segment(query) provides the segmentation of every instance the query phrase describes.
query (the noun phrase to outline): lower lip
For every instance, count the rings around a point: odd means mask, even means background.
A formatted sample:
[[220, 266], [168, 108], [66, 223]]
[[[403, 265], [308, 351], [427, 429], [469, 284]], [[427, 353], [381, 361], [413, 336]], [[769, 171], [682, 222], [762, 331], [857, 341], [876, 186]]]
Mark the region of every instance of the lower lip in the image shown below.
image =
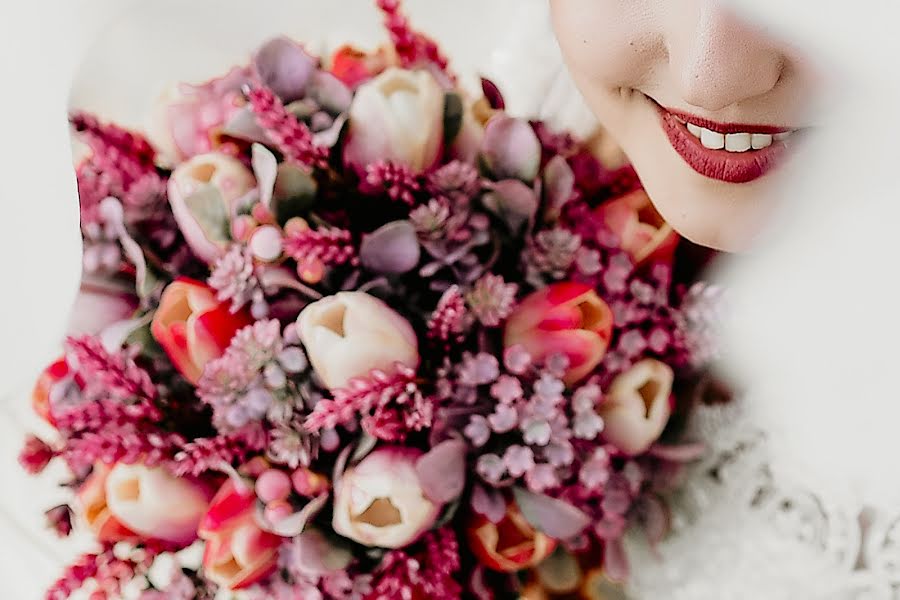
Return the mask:
[[775, 141], [767, 148], [739, 153], [709, 149], [703, 146], [700, 140], [688, 131], [686, 126], [675, 116], [661, 107], [659, 107], [663, 127], [673, 148], [692, 169], [705, 177], [729, 183], [748, 183], [760, 178], [777, 166], [786, 151], [786, 147], [783, 142]]

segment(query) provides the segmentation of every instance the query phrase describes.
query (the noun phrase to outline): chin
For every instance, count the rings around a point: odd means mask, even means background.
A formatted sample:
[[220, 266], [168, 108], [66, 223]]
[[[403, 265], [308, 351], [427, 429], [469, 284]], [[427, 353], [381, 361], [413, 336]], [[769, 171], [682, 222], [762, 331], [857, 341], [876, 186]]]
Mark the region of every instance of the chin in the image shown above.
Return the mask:
[[635, 169], [650, 198], [661, 215], [680, 235], [697, 244], [725, 252], [742, 252], [752, 248], [773, 210], [778, 169], [769, 164], [758, 173], [750, 155], [726, 156], [718, 164], [725, 164], [734, 159], [742, 161], [734, 171], [712, 173], [696, 163], [692, 165], [676, 148], [669, 133], [661, 123], [657, 104], [635, 92], [635, 96], [624, 101], [621, 97], [603, 107], [601, 122], [614, 124], [608, 129], [619, 142]]

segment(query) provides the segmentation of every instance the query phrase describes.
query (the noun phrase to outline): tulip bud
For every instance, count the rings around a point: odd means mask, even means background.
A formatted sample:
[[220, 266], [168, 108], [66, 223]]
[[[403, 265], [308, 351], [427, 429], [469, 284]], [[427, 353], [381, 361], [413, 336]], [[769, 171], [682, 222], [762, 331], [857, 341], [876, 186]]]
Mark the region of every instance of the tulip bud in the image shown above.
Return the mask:
[[483, 157], [486, 165], [497, 180], [510, 179], [519, 179], [526, 182], [532, 182], [538, 175], [541, 159], [541, 144], [531, 125], [526, 121], [510, 117], [502, 113], [496, 115], [488, 122], [484, 132], [483, 147]]
[[599, 412], [605, 423], [603, 437], [623, 452], [630, 455], [642, 454], [657, 440], [664, 430], [672, 411], [671, 398], [674, 374], [669, 366], [654, 359], [645, 359], [615, 379], [599, 408]]
[[105, 483], [107, 503], [110, 513], [129, 529], [148, 539], [160, 540], [180, 545], [186, 545], [197, 538], [197, 527], [207, 508], [209, 497], [204, 487], [185, 478], [177, 478], [161, 467], [151, 468], [139, 464], [133, 465], [117, 464], [110, 472]]
[[349, 110], [350, 126], [344, 161], [362, 172], [367, 165], [382, 161], [405, 165], [415, 172], [420, 172], [432, 166], [440, 156], [443, 139], [444, 92], [431, 74], [425, 71], [409, 71], [392, 68], [360, 87]]
[[124, 525], [113, 515], [108, 506], [106, 491], [106, 482], [111, 470], [110, 466], [98, 463], [94, 468], [91, 474], [79, 489], [77, 495], [79, 502], [79, 514], [100, 543], [114, 543], [122, 541], [137, 541], [140, 537]]
[[422, 489], [416, 470], [416, 461], [424, 454], [419, 450], [408, 447], [393, 446], [376, 449], [358, 464], [347, 469], [335, 484], [333, 524], [334, 531], [363, 545], [387, 548], [401, 548], [414, 542], [434, 525], [442, 507], [429, 500]]
[[617, 236], [622, 247], [638, 265], [650, 262], [663, 262], [668, 264], [672, 262], [680, 237], [656, 210], [644, 190], [638, 190], [630, 194], [597, 206], [596, 213], [607, 228]]
[[204, 575], [218, 585], [229, 590], [236, 590], [248, 587], [270, 575], [277, 567], [278, 551], [283, 538], [261, 529], [255, 519], [257, 497], [250, 488], [241, 488], [230, 478], [222, 487], [210, 503], [208, 511], [201, 521], [198, 529], [199, 535], [206, 543], [203, 559]]
[[470, 548], [481, 564], [490, 569], [501, 572], [512, 573], [536, 566], [551, 554], [558, 543], [548, 536], [538, 531], [527, 521], [514, 501], [508, 499], [505, 516], [496, 524], [483, 515], [474, 512], [466, 528], [466, 533]]
[[160, 305], [151, 324], [151, 332], [154, 338], [168, 354], [174, 366], [193, 384], [198, 382], [206, 364], [222, 355], [236, 332], [251, 323], [250, 316], [244, 311], [232, 314], [228, 303], [222, 303], [218, 301], [213, 290], [204, 284], [185, 278], [180, 278], [165, 288], [160, 301]]
[[252, 173], [237, 159], [218, 153], [210, 153], [197, 156], [178, 166], [174, 171], [169, 181], [168, 194], [173, 215], [188, 245], [197, 257], [211, 264], [224, 253], [229, 241], [230, 221], [234, 213], [236, 201], [256, 187], [256, 182]]
[[611, 309], [590, 286], [571, 282], [564, 282], [552, 285], [529, 296], [519, 305], [507, 321], [504, 337], [505, 348], [521, 345], [537, 362], [555, 355], [564, 355], [570, 360], [564, 379], [570, 386], [587, 376], [600, 362], [605, 354], [611, 339], [614, 319]]
[[380, 300], [363, 292], [341, 292], [308, 305], [298, 317], [298, 331], [314, 370], [325, 386], [331, 389], [345, 387], [351, 379], [367, 375], [374, 369], [390, 371], [398, 362], [410, 367], [416, 367], [419, 361], [418, 344], [414, 330], [406, 320]]

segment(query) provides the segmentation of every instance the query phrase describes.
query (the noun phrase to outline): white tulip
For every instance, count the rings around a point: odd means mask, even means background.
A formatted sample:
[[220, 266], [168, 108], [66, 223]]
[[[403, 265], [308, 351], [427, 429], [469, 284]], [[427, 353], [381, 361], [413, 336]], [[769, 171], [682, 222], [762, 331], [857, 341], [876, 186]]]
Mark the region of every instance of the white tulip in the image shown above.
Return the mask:
[[345, 151], [345, 161], [360, 170], [377, 161], [386, 161], [405, 165], [417, 173], [432, 166], [440, 156], [443, 142], [445, 93], [433, 76], [425, 71], [411, 71], [392, 68], [360, 87], [350, 108], [350, 132]]
[[606, 440], [628, 455], [637, 455], [647, 450], [661, 435], [671, 415], [671, 399], [674, 376], [672, 369], [668, 365], [653, 359], [645, 359], [615, 379], [598, 411], [604, 421], [603, 435]]
[[334, 509], [332, 526], [335, 532], [366, 546], [389, 548], [401, 548], [412, 543], [433, 526], [442, 507], [430, 501], [421, 488], [415, 466], [423, 452], [413, 448], [396, 446], [378, 448], [356, 465], [347, 469], [335, 485]]
[[419, 359], [417, 338], [411, 325], [401, 316], [382, 301], [363, 292], [341, 292], [308, 305], [298, 317], [298, 332], [313, 367], [323, 384], [330, 389], [345, 387], [352, 378], [368, 375], [374, 368], [390, 372], [398, 362], [412, 368], [418, 365]]
[[138, 464], [133, 465], [117, 464], [110, 472], [105, 484], [106, 500], [109, 511], [120, 522], [134, 532], [149, 538], [180, 544], [189, 543], [197, 537], [197, 528], [201, 519], [207, 510], [209, 497], [206, 490], [201, 486], [187, 479], [177, 478], [162, 468], [151, 468]]
[[168, 185], [169, 199], [174, 217], [188, 244], [197, 257], [210, 264], [225, 252], [230, 234], [229, 229], [237, 201], [256, 187], [256, 181], [251, 171], [235, 158], [219, 153], [210, 153], [197, 156], [179, 165], [173, 172]]

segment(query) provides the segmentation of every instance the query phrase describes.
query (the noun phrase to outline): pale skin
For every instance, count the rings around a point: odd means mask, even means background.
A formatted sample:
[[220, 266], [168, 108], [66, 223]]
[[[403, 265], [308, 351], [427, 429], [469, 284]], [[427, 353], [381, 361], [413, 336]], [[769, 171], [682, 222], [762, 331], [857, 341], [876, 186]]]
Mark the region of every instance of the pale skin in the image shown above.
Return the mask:
[[[784, 141], [787, 149], [771, 171], [748, 182], [724, 181], [701, 174], [676, 151], [660, 120], [663, 108], [731, 127], [736, 131], [751, 130], [754, 125], [794, 131], [806, 128], [805, 113], [815, 80], [812, 68], [799, 52], [730, 12], [719, 0], [550, 0], [555, 30], [570, 72], [594, 113], [627, 154], [658, 211], [683, 236], [699, 244], [727, 251], [747, 250], [763, 228], [774, 202], [773, 188], [800, 136]], [[732, 160], [724, 149], [712, 153], [713, 160]], [[745, 160], [753, 154], [749, 150], [738, 157]], [[700, 154], [709, 152], [698, 145]]]

